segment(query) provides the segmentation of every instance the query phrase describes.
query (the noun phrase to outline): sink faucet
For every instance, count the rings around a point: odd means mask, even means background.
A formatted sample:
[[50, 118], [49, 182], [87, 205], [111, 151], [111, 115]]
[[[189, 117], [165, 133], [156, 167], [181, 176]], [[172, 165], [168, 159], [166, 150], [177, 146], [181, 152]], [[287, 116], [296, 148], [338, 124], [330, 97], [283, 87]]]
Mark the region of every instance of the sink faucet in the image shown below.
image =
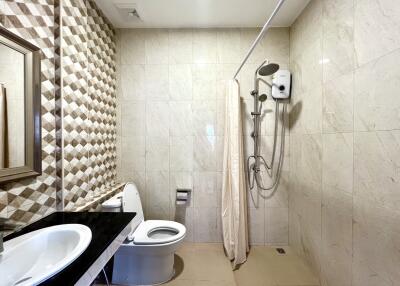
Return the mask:
[[0, 218], [0, 254], [4, 251], [3, 242], [3, 236], [4, 232], [15, 231], [20, 230], [18, 229], [22, 228], [22, 224], [14, 223], [13, 223], [8, 219], [4, 218]]

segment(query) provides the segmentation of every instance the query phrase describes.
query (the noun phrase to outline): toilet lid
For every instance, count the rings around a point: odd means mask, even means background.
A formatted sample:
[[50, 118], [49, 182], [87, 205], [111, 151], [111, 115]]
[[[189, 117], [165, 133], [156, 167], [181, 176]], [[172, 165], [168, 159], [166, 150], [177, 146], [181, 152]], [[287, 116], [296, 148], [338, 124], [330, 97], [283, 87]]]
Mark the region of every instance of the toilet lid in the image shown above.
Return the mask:
[[137, 228], [134, 233], [133, 243], [140, 245], [146, 245], [163, 244], [176, 241], [184, 237], [186, 233], [186, 229], [184, 225], [173, 221], [159, 220], [149, 220], [141, 223]]

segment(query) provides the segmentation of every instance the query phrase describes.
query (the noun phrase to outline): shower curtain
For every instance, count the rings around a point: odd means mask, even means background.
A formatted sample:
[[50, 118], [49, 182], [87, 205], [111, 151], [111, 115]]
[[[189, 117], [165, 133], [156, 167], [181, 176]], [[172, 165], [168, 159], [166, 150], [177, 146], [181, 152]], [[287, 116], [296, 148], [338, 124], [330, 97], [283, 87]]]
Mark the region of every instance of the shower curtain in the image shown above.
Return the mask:
[[5, 89], [3, 85], [4, 84], [0, 84], [0, 169], [6, 167], [6, 151], [7, 151], [6, 147], [7, 143], [6, 132], [7, 128], [6, 111], [6, 96]]
[[233, 267], [236, 268], [236, 266], [245, 262], [247, 258], [247, 252], [249, 251], [248, 236], [247, 212], [245, 167], [243, 147], [243, 138], [241, 112], [240, 106], [241, 102], [239, 90], [239, 83], [235, 80], [230, 80], [227, 84], [225, 115], [224, 142], [223, 165], [222, 190], [222, 225], [224, 248], [229, 259], [233, 261]]

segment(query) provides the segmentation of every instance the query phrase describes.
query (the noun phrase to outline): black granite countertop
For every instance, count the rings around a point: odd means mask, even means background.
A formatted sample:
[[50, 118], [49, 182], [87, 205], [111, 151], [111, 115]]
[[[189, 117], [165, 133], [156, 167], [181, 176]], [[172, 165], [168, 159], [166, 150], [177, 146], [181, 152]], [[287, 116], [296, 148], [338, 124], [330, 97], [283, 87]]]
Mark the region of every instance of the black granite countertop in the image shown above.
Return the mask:
[[135, 217], [136, 213], [126, 213], [76, 212], [57, 212], [27, 226], [16, 233], [11, 234], [4, 238], [5, 241], [35, 230], [56, 225], [72, 223], [82, 224], [88, 226], [92, 232], [92, 239], [86, 250], [73, 262], [59, 273], [39, 285], [50, 285], [65, 286], [74, 285], [86, 272], [96, 260], [118, 236], [131, 221]]

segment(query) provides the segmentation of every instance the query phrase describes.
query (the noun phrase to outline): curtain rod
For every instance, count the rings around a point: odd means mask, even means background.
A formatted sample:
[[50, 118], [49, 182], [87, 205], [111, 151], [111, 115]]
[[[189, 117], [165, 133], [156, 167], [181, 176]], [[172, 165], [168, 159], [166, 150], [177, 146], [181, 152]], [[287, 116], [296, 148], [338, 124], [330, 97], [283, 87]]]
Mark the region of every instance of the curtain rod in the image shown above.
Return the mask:
[[248, 51], [240, 66], [239, 67], [234, 76], [233, 79], [236, 79], [237, 76], [248, 59], [257, 45], [269, 28], [270, 25], [273, 19], [285, 1], [286, 0], [280, 0], [279, 2], [272, 13], [270, 17], [263, 27], [261, 31], [257, 37]]

